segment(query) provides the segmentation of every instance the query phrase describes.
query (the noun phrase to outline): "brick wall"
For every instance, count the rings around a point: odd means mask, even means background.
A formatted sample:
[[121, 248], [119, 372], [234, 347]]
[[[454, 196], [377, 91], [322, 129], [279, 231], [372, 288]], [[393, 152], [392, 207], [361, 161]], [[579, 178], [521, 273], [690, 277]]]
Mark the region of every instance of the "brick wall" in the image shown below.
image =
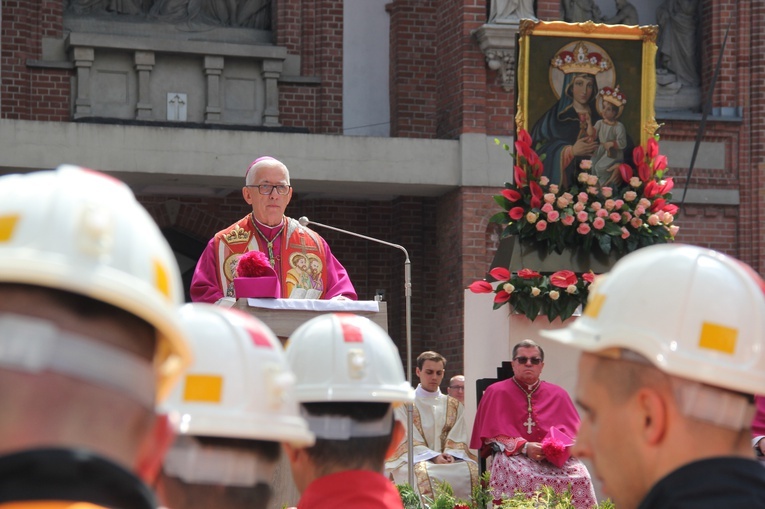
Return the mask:
[[2, 69], [2, 83], [0, 87], [0, 114], [1, 118], [49, 121], [66, 121], [69, 115], [70, 79], [71, 71], [27, 66], [28, 60], [40, 60], [42, 56], [42, 37], [62, 37], [62, 11], [64, 2], [56, 0], [2, 0], [2, 51], [1, 55]]

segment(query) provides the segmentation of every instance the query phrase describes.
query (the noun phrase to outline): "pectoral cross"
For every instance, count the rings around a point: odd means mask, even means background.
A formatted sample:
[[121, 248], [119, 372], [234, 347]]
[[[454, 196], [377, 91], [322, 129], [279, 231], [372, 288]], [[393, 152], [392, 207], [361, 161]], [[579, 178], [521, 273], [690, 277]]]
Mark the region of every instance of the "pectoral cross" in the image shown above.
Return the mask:
[[527, 433], [530, 434], [531, 434], [532, 430], [532, 426], [536, 426], [536, 425], [532, 419], [530, 414], [526, 422], [522, 424], [525, 425], [527, 428]]

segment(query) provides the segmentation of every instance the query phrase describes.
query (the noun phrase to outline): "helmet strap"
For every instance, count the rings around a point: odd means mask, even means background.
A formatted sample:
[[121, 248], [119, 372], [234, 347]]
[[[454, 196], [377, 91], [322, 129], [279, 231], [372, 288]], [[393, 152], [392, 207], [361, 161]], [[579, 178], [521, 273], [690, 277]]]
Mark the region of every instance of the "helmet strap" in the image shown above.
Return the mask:
[[[310, 430], [315, 434], [317, 438], [329, 440], [346, 440], [357, 437], [371, 437], [384, 436], [390, 434], [393, 426], [393, 406], [391, 405], [382, 419], [361, 422], [346, 416], [329, 415], [315, 416], [310, 413], [301, 405], [301, 414], [307, 422]], [[348, 401], [348, 405], [355, 404]]]
[[752, 398], [746, 395], [710, 386], [697, 382], [671, 377], [672, 387], [681, 412], [685, 416], [737, 431], [750, 428], [755, 412]]
[[165, 474], [191, 484], [217, 485], [247, 487], [252, 487], [262, 483], [270, 484], [276, 467], [276, 462], [264, 460], [257, 452], [200, 443], [194, 436], [179, 436], [165, 457], [163, 467]]
[[47, 320], [14, 314], [0, 313], [0, 368], [26, 372], [35, 374], [49, 371], [79, 379], [98, 385], [108, 386], [124, 393], [147, 408], [154, 407], [155, 378], [152, 362], [124, 350], [87, 337], [61, 330], [56, 324]]

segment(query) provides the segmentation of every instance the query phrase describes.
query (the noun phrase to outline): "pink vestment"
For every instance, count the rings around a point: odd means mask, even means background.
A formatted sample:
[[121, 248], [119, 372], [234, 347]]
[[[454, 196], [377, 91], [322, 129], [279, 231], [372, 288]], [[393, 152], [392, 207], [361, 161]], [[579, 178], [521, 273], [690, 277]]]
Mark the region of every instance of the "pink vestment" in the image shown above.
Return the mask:
[[[218, 233], [209, 242], [197, 264], [192, 281], [190, 291], [192, 301], [214, 303], [224, 296], [234, 297], [233, 286], [226, 278], [230, 279], [229, 274], [235, 270], [236, 258], [248, 250], [257, 249], [268, 254], [265, 238], [273, 242], [274, 266], [280, 281], [285, 297], [289, 297], [295, 286], [300, 286], [302, 290], [312, 290], [312, 280], [309, 273], [293, 268], [289, 270], [289, 254], [300, 251], [312, 250], [307, 255], [318, 260], [322, 276], [321, 299], [328, 299], [341, 295], [356, 301], [357, 295], [345, 269], [333, 255], [326, 241], [315, 232], [298, 224], [296, 220], [285, 217], [285, 229], [278, 226], [274, 228], [265, 227], [252, 220], [250, 214], [241, 220]], [[285, 239], [295, 239], [297, 235], [309, 236], [307, 241], [289, 243], [288, 256], [283, 257]], [[318, 251], [310, 245], [313, 238], [320, 244]], [[298, 282], [299, 275], [304, 281], [302, 285]], [[256, 228], [264, 235], [257, 234]]]
[[[482, 445], [502, 437], [520, 438], [524, 441], [541, 443], [553, 426], [572, 437], [576, 435], [580, 420], [571, 398], [564, 389], [556, 385], [543, 381], [532, 395], [531, 430], [529, 434], [528, 400], [525, 392], [511, 378], [493, 384], [486, 390], [479, 404], [474, 424], [470, 446], [474, 449], [481, 449]], [[512, 497], [517, 490], [530, 494], [545, 484], [559, 492], [565, 491], [570, 485], [575, 507], [588, 509], [596, 504], [594, 490], [588, 470], [577, 458], [571, 457], [559, 468], [546, 461], [537, 462], [519, 453], [519, 447], [514, 454], [496, 453], [492, 461], [490, 486], [496, 499]]]

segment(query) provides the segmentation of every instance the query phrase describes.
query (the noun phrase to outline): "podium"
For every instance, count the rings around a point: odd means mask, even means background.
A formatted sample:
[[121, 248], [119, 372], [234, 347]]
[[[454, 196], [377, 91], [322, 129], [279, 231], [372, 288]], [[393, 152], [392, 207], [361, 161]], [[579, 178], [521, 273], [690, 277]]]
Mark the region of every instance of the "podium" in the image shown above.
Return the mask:
[[[327, 313], [344, 312], [365, 316], [380, 326], [387, 332], [387, 303], [382, 301], [351, 301], [276, 299], [254, 299], [240, 298], [234, 302], [220, 303], [247, 313], [261, 320], [273, 331], [283, 344], [300, 325], [313, 318]], [[283, 451], [272, 478], [272, 496], [267, 509], [278, 509], [297, 506], [300, 494], [295, 485], [287, 458]]]

